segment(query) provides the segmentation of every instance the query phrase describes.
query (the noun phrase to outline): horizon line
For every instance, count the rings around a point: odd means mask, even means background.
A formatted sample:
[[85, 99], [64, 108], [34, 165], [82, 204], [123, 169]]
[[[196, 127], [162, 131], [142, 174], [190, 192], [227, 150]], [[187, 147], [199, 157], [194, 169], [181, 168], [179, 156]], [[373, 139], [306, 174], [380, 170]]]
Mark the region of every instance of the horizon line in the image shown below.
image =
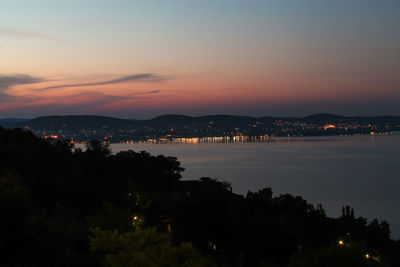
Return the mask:
[[227, 116], [238, 117], [261, 118], [266, 118], [266, 117], [283, 119], [288, 118], [305, 118], [314, 116], [319, 115], [328, 115], [347, 118], [373, 117], [400, 117], [400, 115], [387, 114], [383, 115], [344, 115], [332, 113], [324, 112], [318, 113], [313, 113], [309, 115], [301, 116], [279, 116], [265, 115], [261, 116], [241, 115], [228, 114], [224, 113], [208, 114], [196, 116], [181, 114], [183, 113], [167, 113], [159, 115], [146, 119], [141, 119], [112, 116], [95, 114], [61, 114], [45, 115], [28, 118], [18, 117], [0, 117], [0, 120], [31, 120], [46, 117], [85, 117], [83, 116], [92, 117], [101, 117], [117, 119], [126, 120], [134, 120], [141, 121], [150, 120], [161, 117], [166, 116], [181, 116], [193, 118], [197, 118], [211, 116]]

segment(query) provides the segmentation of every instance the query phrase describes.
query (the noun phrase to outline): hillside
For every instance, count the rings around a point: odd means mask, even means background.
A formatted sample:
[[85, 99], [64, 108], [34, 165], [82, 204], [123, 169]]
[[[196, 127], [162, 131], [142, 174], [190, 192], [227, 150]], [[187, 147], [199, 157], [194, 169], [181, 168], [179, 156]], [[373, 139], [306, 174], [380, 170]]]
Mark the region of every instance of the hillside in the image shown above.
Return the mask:
[[194, 117], [190, 116], [169, 114], [160, 116], [147, 120], [136, 120], [122, 119], [104, 116], [82, 115], [52, 116], [47, 116], [30, 119], [16, 119], [12, 118], [6, 119], [0, 119], [0, 126], [7, 128], [25, 127], [37, 129], [60, 129], [64, 128], [71, 129], [80, 129], [85, 128], [94, 129], [107, 127], [105, 128], [121, 129], [129, 127], [139, 127], [144, 126], [163, 129], [166, 128], [176, 128], [193, 125], [210, 124], [223, 128], [239, 128], [246, 127], [251, 124], [258, 123], [272, 123], [276, 120], [306, 122], [323, 124], [326, 123], [333, 123], [341, 121], [346, 121], [367, 122], [383, 124], [386, 123], [400, 123], [400, 116], [374, 116], [362, 117], [358, 116], [350, 117], [324, 113], [303, 117], [256, 117], [246, 116], [224, 115], [210, 115]]
[[26, 119], [8, 118], [4, 119], [0, 119], [0, 126], [6, 128], [14, 128], [19, 127], [19, 125], [25, 121], [26, 121]]
[[51, 116], [41, 117], [21, 122], [19, 126], [23, 128], [40, 129], [66, 129], [70, 130], [91, 129], [99, 129], [104, 128], [121, 129], [129, 127], [134, 127], [138, 125], [136, 121], [115, 118], [102, 116], [91, 116], [87, 115], [79, 116], [74, 116], [70, 115], [68, 116]]

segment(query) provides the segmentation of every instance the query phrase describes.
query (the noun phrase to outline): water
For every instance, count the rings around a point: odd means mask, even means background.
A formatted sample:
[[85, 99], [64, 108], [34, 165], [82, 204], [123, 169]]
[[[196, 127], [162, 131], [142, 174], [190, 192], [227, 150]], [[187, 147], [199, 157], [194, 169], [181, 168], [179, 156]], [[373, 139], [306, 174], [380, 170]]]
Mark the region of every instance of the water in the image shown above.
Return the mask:
[[245, 194], [249, 190], [256, 190], [266, 187], [271, 187], [275, 195], [287, 193], [301, 196], [313, 204], [321, 203], [329, 216], [335, 217], [340, 216], [342, 205], [350, 205], [354, 208], [356, 215], [365, 217], [370, 220], [374, 218], [388, 221], [392, 231], [392, 238], [400, 239], [400, 193], [400, 132], [390, 135], [383, 135], [331, 137], [277, 138], [270, 142], [248, 143], [212, 143], [190, 144], [113, 144], [112, 148], [114, 152], [131, 149], [137, 151], [145, 150], [156, 155], [160, 154], [177, 157], [185, 169], [182, 179], [195, 179], [205, 176], [231, 182], [234, 192]]

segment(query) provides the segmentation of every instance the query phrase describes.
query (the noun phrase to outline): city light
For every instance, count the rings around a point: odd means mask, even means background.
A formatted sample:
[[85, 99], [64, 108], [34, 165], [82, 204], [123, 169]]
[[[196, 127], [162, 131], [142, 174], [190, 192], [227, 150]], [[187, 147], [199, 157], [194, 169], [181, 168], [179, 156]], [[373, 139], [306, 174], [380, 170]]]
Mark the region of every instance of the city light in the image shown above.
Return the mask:
[[134, 224], [135, 226], [139, 224], [141, 220], [138, 216], [134, 216], [132, 219], [133, 226]]
[[326, 125], [322, 128], [324, 128], [324, 130], [330, 129], [334, 129], [337, 127], [335, 125], [329, 124], [331, 125]]

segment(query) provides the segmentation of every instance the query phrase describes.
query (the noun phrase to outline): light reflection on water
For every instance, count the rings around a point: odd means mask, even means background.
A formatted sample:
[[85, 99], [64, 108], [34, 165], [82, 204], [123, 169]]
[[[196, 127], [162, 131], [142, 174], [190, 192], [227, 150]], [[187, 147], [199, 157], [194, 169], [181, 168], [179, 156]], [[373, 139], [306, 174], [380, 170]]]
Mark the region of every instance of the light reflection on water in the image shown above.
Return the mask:
[[[141, 140], [136, 141], [132, 140], [121, 141], [120, 144], [191, 144], [214, 143], [255, 143], [264, 142], [268, 143], [270, 142], [274, 143], [281, 142], [311, 142], [326, 141], [327, 137], [331, 141], [343, 141], [343, 136], [316, 136], [310, 137], [288, 136], [283, 137], [278, 135], [278, 137], [266, 135], [259, 136], [225, 136], [203, 137], [192, 137], [188, 138], [184, 137], [174, 138], [164, 138]], [[375, 134], [365, 134], [353, 136], [345, 136], [351, 138], [362, 136], [367, 136], [374, 140]], [[384, 136], [390, 133], [382, 133], [376, 135], [380, 136]]]
[[388, 136], [365, 136], [284, 138], [277, 142], [241, 143], [204, 143], [182, 144], [113, 144], [112, 148], [114, 152], [131, 149], [138, 151], [144, 150], [154, 154], [160, 154], [177, 157], [185, 169], [183, 179], [195, 179], [205, 176], [216, 178], [231, 182], [235, 193], [245, 193], [249, 190], [256, 190], [266, 187], [271, 187], [276, 195], [287, 193], [301, 196], [311, 203], [321, 203], [329, 216], [339, 217], [342, 205], [350, 205], [355, 208], [356, 216], [361, 215], [370, 219], [377, 218], [381, 220], [386, 220], [391, 224], [392, 238], [400, 238], [400, 215], [398, 211], [400, 200], [400, 134], [396, 133]]

